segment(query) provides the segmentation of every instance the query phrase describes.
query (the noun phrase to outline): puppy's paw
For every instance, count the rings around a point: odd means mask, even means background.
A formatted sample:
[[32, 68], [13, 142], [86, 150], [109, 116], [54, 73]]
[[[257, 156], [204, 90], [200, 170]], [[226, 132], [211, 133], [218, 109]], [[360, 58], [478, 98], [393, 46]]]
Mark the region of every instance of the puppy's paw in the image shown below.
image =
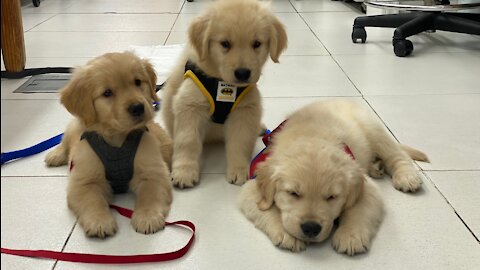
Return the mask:
[[104, 238], [108, 236], [111, 236], [115, 234], [117, 230], [117, 225], [115, 220], [113, 216], [109, 213], [99, 214], [79, 217], [79, 223], [83, 228], [88, 237], [95, 237]]
[[192, 187], [198, 183], [199, 181], [199, 171], [194, 168], [187, 167], [184, 167], [180, 168], [174, 168], [171, 173], [172, 182], [174, 186], [182, 189], [184, 188], [188, 188]]
[[411, 171], [407, 171], [401, 172], [395, 174], [392, 179], [394, 187], [398, 190], [405, 192], [415, 192], [419, 189], [423, 182], [421, 177], [418, 172], [412, 169]]
[[299, 252], [305, 250], [307, 245], [306, 242], [303, 241], [294, 237], [286, 232], [282, 231], [274, 235], [271, 239], [274, 245], [275, 245], [281, 248], [289, 250], [293, 252]]
[[363, 231], [348, 228], [344, 227], [339, 227], [335, 233], [333, 237], [332, 244], [335, 249], [340, 253], [345, 253], [348, 255], [352, 256], [358, 253], [363, 253], [367, 251], [369, 247], [370, 243], [370, 239], [369, 235], [367, 231], [361, 232]]
[[131, 219], [131, 223], [134, 228], [138, 233], [147, 234], [151, 234], [163, 229], [164, 229], [165, 225], [165, 218], [161, 212], [162, 211], [158, 211], [151, 209], [145, 209], [143, 210], [135, 210], [133, 214]]
[[384, 177], [385, 173], [384, 165], [382, 160], [380, 159], [378, 159], [371, 163], [368, 169], [368, 175], [373, 178], [379, 179]]
[[244, 167], [239, 167], [241, 168], [231, 168], [227, 169], [227, 181], [232, 184], [239, 185], [243, 185], [248, 179], [248, 168]]
[[45, 158], [45, 162], [47, 166], [54, 167], [65, 165], [68, 163], [68, 157], [64, 150], [61, 148], [57, 147], [48, 153]]

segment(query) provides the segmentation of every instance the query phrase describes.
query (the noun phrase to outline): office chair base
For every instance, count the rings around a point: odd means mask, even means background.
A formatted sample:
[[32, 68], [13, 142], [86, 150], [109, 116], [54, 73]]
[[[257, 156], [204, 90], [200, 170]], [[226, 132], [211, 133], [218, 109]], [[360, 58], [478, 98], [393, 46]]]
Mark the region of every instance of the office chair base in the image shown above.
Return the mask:
[[412, 12], [410, 13], [390, 14], [386, 15], [366, 16], [357, 17], [354, 22], [352, 33], [352, 40], [355, 44], [360, 39], [361, 43], [365, 43], [367, 35], [365, 29], [367, 27], [395, 28], [392, 42], [395, 55], [402, 57], [410, 55], [413, 50], [413, 44], [406, 38], [425, 31], [432, 32], [439, 30], [476, 35], [480, 35], [480, 14], [458, 13], [426, 12]]

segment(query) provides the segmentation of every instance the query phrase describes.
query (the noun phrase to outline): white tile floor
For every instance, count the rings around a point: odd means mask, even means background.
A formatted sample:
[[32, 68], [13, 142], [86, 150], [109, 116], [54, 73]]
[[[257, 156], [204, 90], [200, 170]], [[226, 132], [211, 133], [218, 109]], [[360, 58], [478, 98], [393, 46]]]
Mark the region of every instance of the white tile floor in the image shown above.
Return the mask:
[[[198, 236], [192, 249], [184, 258], [166, 263], [120, 266], [91, 265], [22, 258], [1, 254], [2, 269], [255, 269], [480, 269], [480, 152], [480, 37], [442, 32], [411, 37], [415, 47], [412, 57], [400, 58], [393, 56], [391, 44], [392, 29], [368, 29], [368, 44], [352, 44], [350, 37], [353, 19], [362, 14], [350, 5], [338, 0], [273, 1], [273, 9], [287, 26], [290, 39], [289, 48], [279, 64], [268, 63], [260, 83], [264, 99], [264, 123], [271, 128], [283, 120], [286, 114], [314, 100], [335, 97], [353, 99], [364, 103], [376, 113], [399, 141], [420, 148], [430, 155], [432, 164], [418, 164], [424, 176], [423, 190], [416, 195], [404, 194], [393, 189], [389, 180], [377, 180], [385, 196], [387, 215], [369, 253], [351, 258], [335, 253], [328, 242], [312, 246], [302, 253], [294, 254], [276, 248], [240, 214], [235, 198], [240, 188], [224, 182], [225, 160], [222, 146], [207, 147], [202, 168], [202, 182], [197, 188], [184, 191], [175, 190], [175, 198], [169, 220], [190, 219], [198, 226]], [[43, 0], [39, 9], [29, 5], [22, 8], [25, 34], [28, 66], [76, 66], [106, 51], [121, 51], [132, 45], [157, 45], [183, 43], [188, 22], [211, 1], [200, 0], [190, 3], [179, 0]], [[71, 251], [118, 254], [163, 252], [180, 247], [189, 237], [184, 231], [171, 228], [151, 236], [140, 235], [133, 231], [127, 220], [117, 216], [120, 231], [113, 237], [106, 240], [87, 239], [66, 206], [65, 195], [67, 168], [46, 168], [42, 162], [45, 153], [3, 166], [1, 172], [1, 247], [47, 249]], [[11, 93], [26, 80], [1, 80], [1, 150], [8, 151], [24, 148], [61, 132], [70, 118], [55, 94], [21, 94]], [[130, 208], [133, 204], [132, 195], [116, 196], [116, 203]], [[257, 150], [262, 148], [259, 140]]]

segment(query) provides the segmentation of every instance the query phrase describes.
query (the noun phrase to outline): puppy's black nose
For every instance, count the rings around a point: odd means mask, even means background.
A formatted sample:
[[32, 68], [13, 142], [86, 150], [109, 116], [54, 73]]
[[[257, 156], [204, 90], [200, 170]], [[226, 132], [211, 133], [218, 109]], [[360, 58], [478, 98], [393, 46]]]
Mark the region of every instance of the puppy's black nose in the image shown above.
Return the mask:
[[301, 228], [305, 236], [312, 238], [318, 235], [320, 232], [322, 228], [320, 224], [316, 223], [317, 222], [308, 221], [308, 222], [301, 224]]
[[143, 103], [135, 103], [133, 104], [132, 104], [128, 107], [128, 111], [132, 116], [137, 117], [142, 116], [144, 113], [145, 109]]
[[243, 82], [248, 81], [249, 77], [250, 79], [251, 71], [249, 69], [243, 68], [239, 68], [234, 71], [235, 76], [238, 80]]

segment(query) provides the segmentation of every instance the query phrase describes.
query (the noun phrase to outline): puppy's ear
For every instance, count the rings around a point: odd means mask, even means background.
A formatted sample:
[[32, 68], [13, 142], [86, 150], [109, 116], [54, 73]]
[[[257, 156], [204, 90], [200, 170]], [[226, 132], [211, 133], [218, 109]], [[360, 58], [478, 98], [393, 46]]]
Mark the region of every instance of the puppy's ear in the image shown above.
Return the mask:
[[200, 60], [204, 60], [207, 56], [209, 48], [209, 37], [210, 27], [211, 21], [209, 16], [205, 15], [196, 18], [190, 25], [188, 31], [188, 36], [191, 44], [196, 51], [198, 55]]
[[358, 170], [352, 180], [349, 184], [347, 191], [347, 196], [345, 204], [345, 209], [347, 209], [355, 205], [355, 204], [361, 196], [363, 196], [364, 185], [366, 180], [364, 174], [361, 170]]
[[156, 87], [157, 77], [152, 64], [148, 61], [148, 60], [144, 59], [142, 60], [142, 64], [148, 76], [149, 80], [150, 95], [153, 101], [159, 101], [159, 100], [156, 94]]
[[267, 210], [272, 207], [274, 201], [274, 197], [276, 190], [276, 183], [273, 178], [268, 160], [259, 164], [256, 172], [257, 176], [255, 181], [260, 192], [261, 196], [261, 200], [257, 202], [259, 209], [263, 211]]
[[287, 48], [288, 39], [284, 25], [279, 21], [277, 17], [272, 16], [272, 25], [270, 41], [270, 56], [273, 61], [273, 62], [278, 63], [278, 59], [283, 51]]
[[70, 113], [76, 116], [82, 120], [86, 126], [93, 124], [96, 120], [96, 113], [93, 102], [92, 92], [94, 85], [91, 81], [92, 80], [91, 76], [88, 76], [88, 72], [87, 68], [78, 68], [74, 73], [71, 79], [67, 85], [60, 91], [60, 101]]

